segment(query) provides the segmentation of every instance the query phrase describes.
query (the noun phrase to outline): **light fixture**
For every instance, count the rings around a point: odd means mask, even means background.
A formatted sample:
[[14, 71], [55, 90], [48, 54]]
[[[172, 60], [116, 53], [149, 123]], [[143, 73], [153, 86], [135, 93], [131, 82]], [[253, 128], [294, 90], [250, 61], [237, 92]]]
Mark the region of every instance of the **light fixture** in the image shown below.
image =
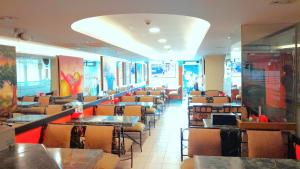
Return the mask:
[[156, 27], [150, 27], [149, 30], [150, 33], [159, 33], [160, 32], [160, 28]]
[[164, 48], [166, 49], [170, 49], [172, 47], [169, 45], [165, 45]]
[[157, 40], [159, 41], [157, 42], [162, 43], [166, 43], [168, 41], [166, 39], [162, 38]]

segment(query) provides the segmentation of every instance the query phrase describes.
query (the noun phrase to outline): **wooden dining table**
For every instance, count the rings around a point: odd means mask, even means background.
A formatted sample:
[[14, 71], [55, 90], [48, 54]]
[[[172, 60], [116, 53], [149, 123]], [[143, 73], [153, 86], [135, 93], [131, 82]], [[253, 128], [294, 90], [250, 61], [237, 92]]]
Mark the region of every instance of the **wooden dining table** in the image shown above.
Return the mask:
[[214, 156], [202, 156], [194, 155], [193, 160], [194, 158], [194, 168], [197, 169], [300, 169], [300, 162], [292, 159], [280, 159], [262, 158], [258, 158], [236, 157]]
[[29, 115], [24, 115], [18, 116], [8, 119], [7, 118], [7, 123], [24, 123], [31, 122], [42, 119], [48, 117], [48, 115], [37, 115], [27, 114]]

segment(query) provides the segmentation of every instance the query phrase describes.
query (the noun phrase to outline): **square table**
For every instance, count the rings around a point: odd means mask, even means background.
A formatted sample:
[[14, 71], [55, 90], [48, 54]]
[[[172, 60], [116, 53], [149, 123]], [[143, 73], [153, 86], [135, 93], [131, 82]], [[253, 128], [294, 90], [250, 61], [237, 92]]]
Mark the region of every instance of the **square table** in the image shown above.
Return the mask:
[[101, 159], [103, 154], [103, 150], [99, 149], [82, 149], [62, 148], [47, 148], [47, 151], [50, 157], [58, 164], [59, 168], [64, 169], [94, 169], [99, 159], [100, 160]]
[[214, 156], [202, 156], [194, 155], [194, 168], [197, 169], [300, 169], [300, 162], [292, 159], [281, 159], [261, 158], [256, 158], [236, 157]]
[[46, 148], [41, 144], [15, 144], [13, 147], [0, 151], [0, 158], [1, 160], [0, 169], [59, 169], [59, 167], [57, 163], [51, 158], [47, 152]]
[[67, 122], [68, 123], [83, 125], [110, 125], [126, 127], [131, 127], [135, 125], [140, 119], [138, 116], [87, 116], [77, 119], [73, 119]]
[[153, 102], [118, 102], [120, 103], [116, 103], [115, 106], [119, 107], [132, 106], [141, 106], [147, 108], [151, 107], [153, 106]]
[[10, 123], [24, 123], [31, 122], [42, 119], [48, 117], [48, 115], [20, 115], [22, 116], [18, 116], [13, 118], [7, 119], [7, 122]]
[[28, 102], [18, 101], [17, 104], [18, 107], [26, 108], [38, 106], [41, 104], [38, 102]]

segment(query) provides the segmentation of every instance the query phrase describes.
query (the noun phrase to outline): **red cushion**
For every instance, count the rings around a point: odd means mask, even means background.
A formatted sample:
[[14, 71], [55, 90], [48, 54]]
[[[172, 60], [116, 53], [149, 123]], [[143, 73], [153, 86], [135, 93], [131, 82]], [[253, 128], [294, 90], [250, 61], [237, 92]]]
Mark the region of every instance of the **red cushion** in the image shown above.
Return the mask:
[[297, 145], [296, 143], [295, 147], [296, 155], [296, 159], [299, 160], [300, 160], [300, 145]]

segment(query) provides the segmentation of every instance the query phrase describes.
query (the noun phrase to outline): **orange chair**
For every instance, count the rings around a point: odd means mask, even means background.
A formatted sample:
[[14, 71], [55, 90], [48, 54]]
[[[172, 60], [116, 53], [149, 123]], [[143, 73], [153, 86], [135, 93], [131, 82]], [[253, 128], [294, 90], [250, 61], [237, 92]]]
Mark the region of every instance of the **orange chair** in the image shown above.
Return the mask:
[[248, 144], [248, 157], [251, 158], [286, 158], [287, 156], [287, 150], [284, 144], [284, 143], [281, 131], [261, 131], [247, 130]]
[[217, 90], [209, 90], [205, 92], [205, 95], [208, 97], [220, 96], [219, 95], [220, 92]]
[[221, 144], [220, 129], [209, 129], [193, 128], [189, 128], [188, 147], [188, 155], [190, 158], [183, 161], [181, 165], [181, 169], [194, 169], [194, 164], [193, 155], [215, 156], [220, 156], [222, 155]]
[[113, 145], [113, 137], [114, 127], [112, 126], [88, 126], [86, 127], [85, 136], [85, 141], [84, 148], [87, 149], [101, 149], [105, 152], [102, 157], [97, 163], [96, 168], [105, 169], [115, 169], [119, 163], [120, 159], [117, 155], [111, 154]]
[[47, 106], [45, 111], [47, 115], [52, 115], [57, 114], [61, 112], [62, 112], [63, 108], [63, 105], [49, 105]]
[[147, 91], [139, 90], [141, 91], [135, 91], [135, 95], [147, 95]]
[[141, 152], [142, 150], [142, 132], [143, 132], [145, 128], [145, 124], [143, 123], [142, 122], [142, 113], [141, 106], [125, 106], [123, 114], [123, 116], [139, 116], [141, 121], [136, 124], [135, 126], [131, 127], [125, 127], [124, 130], [126, 132], [135, 132], [139, 133], [139, 142], [132, 138], [131, 139], [135, 142], [139, 144], [140, 146]]
[[207, 103], [207, 98], [205, 97], [197, 96], [193, 96], [191, 102], [192, 103]]
[[73, 125], [69, 125], [53, 124], [48, 124], [45, 130], [44, 131], [43, 143], [46, 147], [55, 148], [70, 148], [71, 135], [71, 131], [73, 127]]
[[193, 90], [195, 91], [191, 91], [190, 95], [192, 96], [197, 95], [195, 96], [200, 96], [201, 95], [201, 91], [197, 91]]
[[50, 96], [41, 96], [38, 98], [38, 102], [39, 102], [41, 106], [48, 106], [50, 102]]
[[97, 100], [99, 98], [96, 96], [84, 96], [84, 102], [92, 102]]
[[122, 102], [136, 102], [136, 97], [134, 96], [122, 96], [121, 99]]
[[220, 104], [225, 103], [229, 103], [230, 102], [229, 97], [225, 96], [217, 96], [213, 97], [213, 103], [222, 103]]
[[24, 96], [22, 99], [23, 102], [34, 102], [35, 98], [35, 96]]
[[115, 114], [115, 105], [98, 105], [96, 110], [95, 115], [99, 115], [110, 116], [114, 116]]

